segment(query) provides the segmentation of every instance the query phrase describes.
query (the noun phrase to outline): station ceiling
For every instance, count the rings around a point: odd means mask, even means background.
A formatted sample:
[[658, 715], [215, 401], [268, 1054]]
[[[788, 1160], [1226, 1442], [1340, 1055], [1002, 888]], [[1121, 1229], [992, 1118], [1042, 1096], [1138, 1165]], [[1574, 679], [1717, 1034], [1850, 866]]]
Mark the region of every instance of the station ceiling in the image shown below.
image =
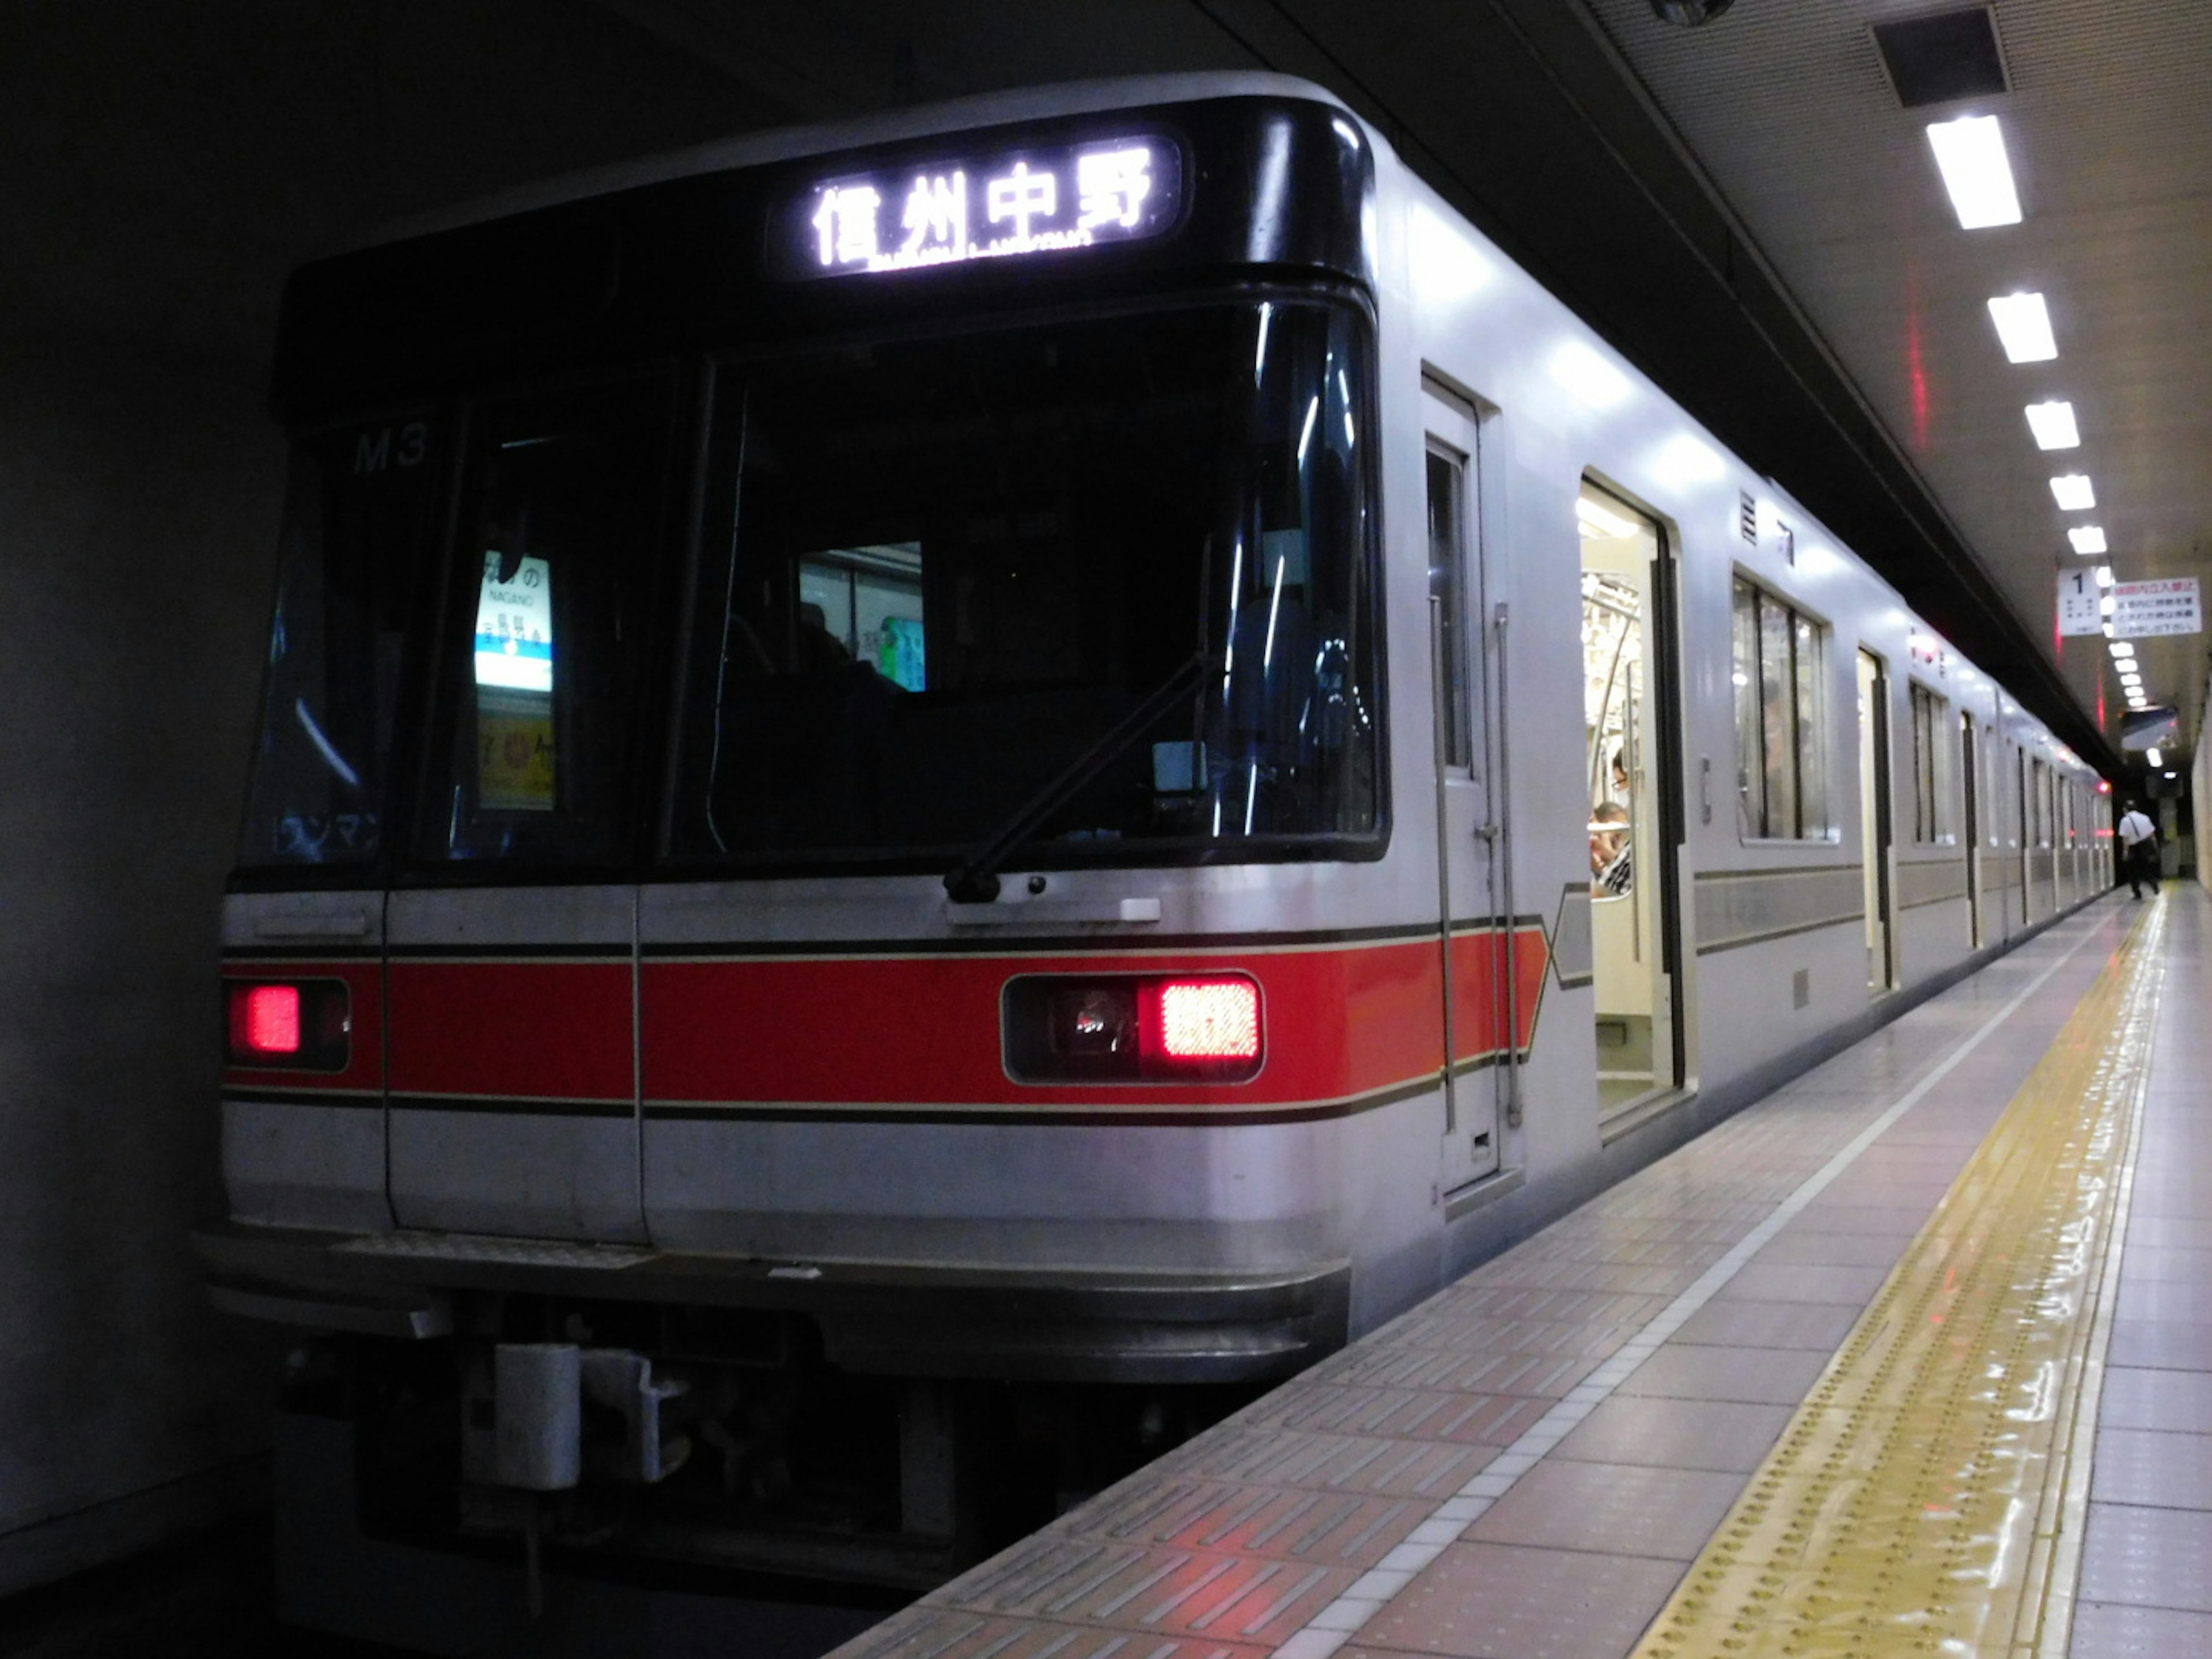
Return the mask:
[[[2122, 690], [2102, 638], [2055, 636], [2054, 591], [2061, 570], [2109, 565], [2119, 581], [2212, 573], [2212, 3], [2189, 0], [1741, 0], [1694, 28], [1661, 21], [1650, 0], [599, 0], [605, 8], [699, 58], [800, 119], [1054, 80], [1181, 69], [1274, 69], [1326, 83], [1376, 121], [1425, 175], [1751, 462], [1803, 500], [1966, 652], [2008, 674], [2027, 702], [2089, 763], [2119, 776]], [[1940, 181], [1925, 128], [1963, 113], [1998, 116], [2021, 199], [2019, 223], [1962, 230]], [[1894, 79], [1874, 27], [1969, 10], [1985, 12], [1996, 78], [1975, 92]], [[2206, 635], [2135, 641], [2149, 701], [2181, 708], [2185, 743], [2164, 763], [2183, 767], [2203, 719]], [[2021, 290], [2045, 295], [2058, 356], [2031, 365], [2007, 362], [1985, 301]], [[2073, 404], [2081, 442], [2062, 452], [2038, 448], [2025, 406], [2057, 399]], [[2062, 511], [2049, 479], [2087, 473], [2095, 508]], [[2067, 531], [2092, 524], [2106, 532], [2106, 555], [2075, 554]]]

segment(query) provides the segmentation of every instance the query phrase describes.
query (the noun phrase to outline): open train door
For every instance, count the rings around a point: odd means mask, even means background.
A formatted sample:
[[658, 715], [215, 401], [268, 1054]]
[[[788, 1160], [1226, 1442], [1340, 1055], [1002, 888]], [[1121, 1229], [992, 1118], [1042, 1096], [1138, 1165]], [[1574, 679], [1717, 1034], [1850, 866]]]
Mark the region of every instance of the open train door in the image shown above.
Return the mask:
[[1425, 384], [1429, 639], [1434, 717], [1434, 804], [1442, 981], [1443, 1109], [1439, 1187], [1446, 1200], [1498, 1170], [1504, 1103], [1516, 1052], [1510, 1034], [1528, 1029], [1537, 984], [1534, 975], [1511, 972], [1519, 962], [1516, 932], [1503, 902], [1498, 868], [1502, 837], [1493, 832], [1504, 811], [1482, 645], [1486, 612], [1480, 541], [1478, 411], [1471, 400], [1431, 380]]
[[1594, 483], [1584, 483], [1575, 506], [1580, 541], [1582, 730], [1577, 785], [1586, 805], [1589, 861], [1587, 893], [1599, 1107], [1601, 1125], [1644, 1107], [1681, 1086], [1686, 1073], [1678, 849], [1683, 842], [1683, 794], [1676, 759], [1683, 751], [1675, 676], [1674, 563], [1665, 531], [1651, 516]]

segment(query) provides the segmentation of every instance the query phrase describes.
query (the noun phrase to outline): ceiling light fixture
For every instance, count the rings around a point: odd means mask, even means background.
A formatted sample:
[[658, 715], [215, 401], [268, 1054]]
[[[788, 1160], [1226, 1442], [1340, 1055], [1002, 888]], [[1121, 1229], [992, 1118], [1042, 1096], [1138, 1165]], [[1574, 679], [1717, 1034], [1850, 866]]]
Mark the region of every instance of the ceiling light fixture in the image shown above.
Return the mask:
[[2130, 658], [2135, 654], [2135, 647], [2132, 642], [2117, 640], [2113, 640], [2108, 646], [2110, 654], [2116, 659]]
[[2021, 222], [2022, 216], [1997, 117], [1980, 115], [1932, 124], [1926, 128], [1941, 173], [1962, 228], [1972, 229]]
[[2108, 564], [2097, 566], [2094, 574], [2096, 581], [2100, 588], [2109, 588], [2116, 583], [2112, 567]]
[[2080, 434], [2071, 404], [2061, 399], [2026, 406], [2025, 413], [2038, 447], [2045, 451], [2072, 448], [2080, 446]]
[[2006, 356], [2013, 363], [2055, 360], [2057, 355], [2047, 308], [2041, 293], [2022, 293], [1992, 298], [1987, 303]]
[[[2075, 553], [2086, 556], [2101, 555], [2108, 550], [2106, 537], [2100, 526], [2083, 526], [2072, 528], [2067, 532]], [[2054, 490], [2058, 483], [2063, 481], [2054, 480]]]
[[2055, 477], [2050, 480], [2050, 486], [2059, 507], [2067, 511], [2088, 510], [2095, 506], [2095, 497], [2091, 479], [2085, 474], [2072, 474]]
[[1584, 496], [1579, 496], [1577, 502], [1576, 513], [1583, 536], [1587, 538], [1620, 538], [1636, 535], [1638, 526], [1620, 514], [1614, 513]]
[[2163, 763], [2161, 751], [2155, 746], [2146, 749], [2145, 758], [2150, 767], [2162, 769]]

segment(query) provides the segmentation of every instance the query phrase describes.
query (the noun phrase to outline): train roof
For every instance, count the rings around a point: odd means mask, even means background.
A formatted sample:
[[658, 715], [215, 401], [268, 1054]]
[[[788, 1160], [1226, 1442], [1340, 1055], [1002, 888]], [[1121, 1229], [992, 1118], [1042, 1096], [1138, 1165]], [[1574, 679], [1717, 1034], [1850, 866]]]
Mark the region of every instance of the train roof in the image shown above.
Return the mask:
[[340, 252], [374, 246], [660, 182], [1023, 122], [1224, 98], [1273, 98], [1318, 102], [1352, 114], [1334, 92], [1301, 77], [1261, 72], [1193, 72], [1060, 82], [909, 106], [851, 118], [771, 129], [566, 173], [393, 221]]

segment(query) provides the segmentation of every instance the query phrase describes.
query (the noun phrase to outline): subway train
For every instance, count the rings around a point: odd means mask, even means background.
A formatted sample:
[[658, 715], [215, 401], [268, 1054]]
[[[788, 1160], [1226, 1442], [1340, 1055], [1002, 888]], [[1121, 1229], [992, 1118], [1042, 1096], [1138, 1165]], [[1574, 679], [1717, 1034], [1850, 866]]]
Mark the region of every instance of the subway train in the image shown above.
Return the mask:
[[363, 1526], [428, 1544], [923, 1586], [1350, 1339], [2110, 884], [2103, 784], [1773, 481], [1757, 476], [1419, 179], [1370, 124], [1316, 85], [1246, 74], [1059, 86], [738, 140], [531, 189], [298, 270], [284, 292], [272, 396], [293, 456], [252, 776], [222, 921], [224, 1216], [194, 1235], [217, 1304], [296, 1332], [284, 1397], [350, 1425]]

